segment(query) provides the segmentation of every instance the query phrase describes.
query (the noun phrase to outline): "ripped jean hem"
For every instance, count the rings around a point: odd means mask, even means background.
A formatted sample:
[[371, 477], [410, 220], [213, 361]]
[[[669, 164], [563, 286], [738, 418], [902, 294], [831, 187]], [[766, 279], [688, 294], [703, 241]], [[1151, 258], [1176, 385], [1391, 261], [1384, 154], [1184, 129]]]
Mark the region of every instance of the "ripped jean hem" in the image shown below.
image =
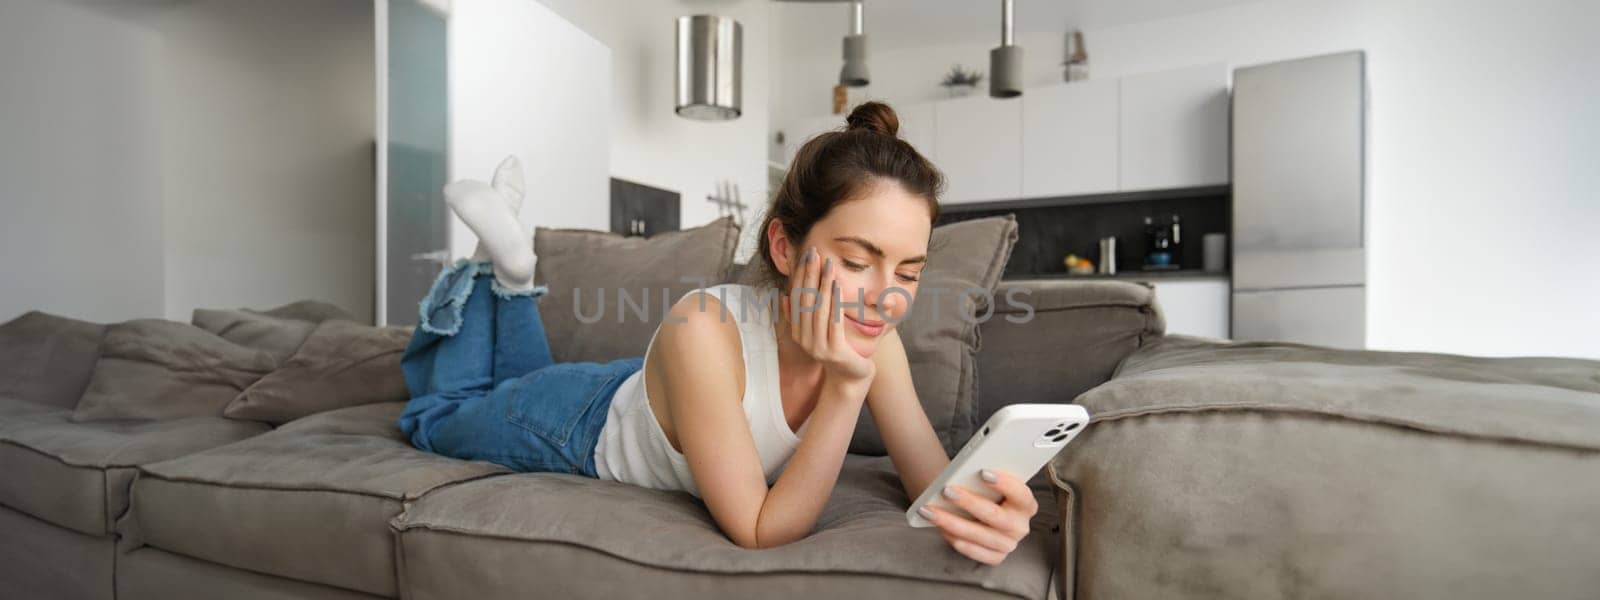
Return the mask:
[[[492, 263], [462, 258], [440, 272], [428, 292], [419, 303], [419, 316], [418, 329], [441, 336], [452, 336], [460, 331], [464, 306], [473, 289], [474, 278], [478, 275], [493, 272]], [[441, 310], [446, 312], [434, 314]]]

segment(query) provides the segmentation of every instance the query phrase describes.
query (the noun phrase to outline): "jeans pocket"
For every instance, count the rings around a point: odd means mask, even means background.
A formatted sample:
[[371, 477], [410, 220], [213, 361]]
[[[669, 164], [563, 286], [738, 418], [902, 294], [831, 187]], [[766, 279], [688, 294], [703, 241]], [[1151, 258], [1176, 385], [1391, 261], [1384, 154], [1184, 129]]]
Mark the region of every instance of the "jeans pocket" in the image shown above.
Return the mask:
[[514, 400], [507, 409], [506, 420], [532, 433], [558, 447], [565, 448], [589, 411], [598, 402], [609, 385], [619, 375], [616, 371], [600, 364], [590, 363], [561, 363], [544, 367], [526, 375], [515, 382]]

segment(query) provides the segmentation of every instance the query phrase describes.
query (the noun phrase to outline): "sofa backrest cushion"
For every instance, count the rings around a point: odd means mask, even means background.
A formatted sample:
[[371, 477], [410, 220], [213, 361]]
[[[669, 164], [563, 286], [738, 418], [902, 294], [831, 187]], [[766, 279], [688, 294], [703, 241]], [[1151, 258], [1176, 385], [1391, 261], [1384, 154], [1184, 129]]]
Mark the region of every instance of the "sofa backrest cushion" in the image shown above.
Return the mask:
[[377, 327], [336, 319], [316, 324], [313, 332], [281, 366], [252, 384], [229, 403], [223, 411], [226, 417], [280, 424], [316, 413], [365, 404], [408, 400], [409, 394], [400, 365], [401, 358], [413, 332], [410, 327]]
[[31, 311], [0, 325], [0, 397], [71, 409], [76, 407], [87, 386], [99, 356], [101, 342], [106, 330], [105, 325], [60, 316], [38, 311]]
[[1166, 326], [1150, 284], [1111, 280], [1034, 279], [1001, 281], [996, 290], [994, 313], [978, 327], [982, 346], [977, 355], [979, 394], [977, 421], [981, 426], [997, 409], [1012, 403], [1071, 403], [1080, 394], [1107, 381], [1123, 359], [1162, 335]]
[[221, 416], [224, 407], [242, 391], [277, 366], [278, 361], [268, 352], [239, 345], [190, 324], [159, 319], [139, 319], [108, 325], [100, 353], [87, 387], [72, 417], [74, 421], [113, 419], [167, 419], [202, 416]]
[[[740, 229], [728, 216], [702, 226], [645, 237], [627, 237], [604, 231], [537, 227], [535, 231], [536, 283], [548, 286], [550, 292], [540, 300], [540, 311], [554, 359], [560, 362], [603, 361], [642, 356], [667, 307], [690, 290], [723, 282], [729, 275]], [[619, 299], [619, 289], [628, 295], [627, 303]]]

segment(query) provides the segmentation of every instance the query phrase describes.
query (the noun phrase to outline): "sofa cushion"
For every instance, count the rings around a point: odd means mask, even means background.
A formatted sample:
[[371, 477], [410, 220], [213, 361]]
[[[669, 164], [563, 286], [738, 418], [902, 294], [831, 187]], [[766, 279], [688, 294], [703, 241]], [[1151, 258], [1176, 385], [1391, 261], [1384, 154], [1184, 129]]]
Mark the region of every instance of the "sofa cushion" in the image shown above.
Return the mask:
[[267, 351], [280, 359], [286, 359], [295, 352], [311, 333], [317, 324], [330, 320], [355, 321], [352, 314], [336, 306], [322, 301], [302, 300], [266, 310], [242, 308], [236, 309], [212, 309], [198, 308], [192, 313], [191, 324], [243, 346]]
[[116, 552], [114, 536], [103, 534], [90, 536], [56, 526], [21, 512], [0, 505], [0, 530], [4, 537], [0, 545], [0, 597], [21, 599], [99, 599], [110, 600], [116, 597], [113, 588]]
[[1129, 356], [1111, 380], [1077, 398], [1093, 414], [1093, 424], [1048, 466], [1053, 476], [1077, 496], [1076, 569], [1079, 597], [1414, 597], [1497, 598], [1524, 596], [1581, 598], [1600, 590], [1600, 511], [1600, 361], [1551, 358], [1484, 358], [1439, 354], [1342, 350], [1270, 341], [1230, 343], [1168, 335]]
[[[645, 237], [629, 237], [595, 230], [536, 228], [534, 242], [537, 257], [536, 282], [549, 287], [549, 293], [540, 300], [540, 310], [554, 359], [561, 362], [604, 361], [641, 356], [664, 313], [663, 307], [694, 288], [721, 283], [731, 274], [732, 259], [740, 231], [729, 216], [702, 226]], [[627, 302], [619, 298], [619, 290], [629, 295]], [[581, 300], [575, 302], [574, 291], [582, 292]]]
[[230, 600], [377, 600], [382, 597], [337, 588], [238, 569], [167, 552], [146, 546], [116, 555], [115, 600], [225, 599]]
[[1445, 354], [1346, 350], [1280, 342], [1224, 342], [1172, 334], [1127, 357], [1110, 382], [1079, 398], [1097, 421], [1152, 414], [1214, 410], [1314, 413], [1331, 417], [1489, 440], [1506, 440], [1600, 451], [1600, 361], [1562, 358], [1487, 358]]
[[0, 325], [0, 396], [70, 409], [74, 408], [83, 394], [100, 353], [100, 345], [106, 329], [104, 325], [59, 316], [37, 311], [31, 311]]
[[110, 419], [169, 419], [200, 416], [220, 416], [225, 406], [252, 383], [275, 368], [278, 363], [268, 352], [241, 346], [190, 324], [158, 319], [138, 319], [109, 326], [90, 382], [72, 418], [79, 421]]
[[1052, 279], [1003, 281], [996, 287], [994, 315], [979, 325], [981, 348], [977, 355], [979, 395], [976, 423], [983, 423], [999, 408], [1015, 402], [1071, 402], [1080, 394], [1108, 380], [1123, 359], [1149, 341], [1160, 338], [1166, 326], [1149, 284], [1110, 280], [1073, 281]]
[[[916, 392], [948, 456], [953, 456], [972, 434], [977, 425], [978, 372], [977, 355], [979, 345], [978, 320], [993, 304], [1005, 305], [1005, 298], [991, 298], [1019, 234], [1013, 214], [952, 223], [934, 228], [929, 245], [929, 260], [922, 273], [912, 310], [897, 327], [905, 347]], [[863, 403], [849, 451], [857, 454], [885, 456], [886, 449], [867, 405]], [[967, 290], [983, 290], [985, 294], [967, 295]]]
[[266, 425], [214, 417], [196, 417], [163, 421], [120, 421], [72, 422], [66, 410], [8, 416], [0, 421], [0, 474], [0, 503], [45, 521], [91, 535], [103, 535], [113, 530], [113, 522], [128, 506], [128, 486], [138, 465], [165, 460], [240, 440], [267, 431]]
[[495, 477], [434, 491], [394, 519], [406, 567], [401, 574], [411, 598], [510, 598], [534, 588], [549, 596], [634, 597], [691, 597], [698, 592], [725, 597], [868, 597], [865, 591], [877, 590], [882, 598], [922, 589], [934, 597], [1047, 597], [1059, 532], [1053, 511], [1041, 510], [1033, 521], [1034, 530], [1002, 564], [993, 567], [976, 562], [952, 550], [936, 528], [910, 528], [903, 513], [910, 504], [888, 458], [847, 455], [838, 483], [811, 536], [780, 547], [753, 551], [737, 546], [722, 533], [704, 506], [687, 493], [644, 488], [570, 474], [530, 473]]
[[293, 355], [317, 327], [318, 323], [307, 320], [277, 317], [246, 310], [195, 309], [192, 315], [191, 324], [241, 346], [265, 351], [282, 361]]
[[224, 414], [229, 417], [279, 424], [317, 413], [357, 405], [408, 400], [409, 394], [401, 368], [401, 357], [411, 336], [410, 328], [370, 326], [343, 320], [329, 320], [315, 325], [315, 329], [281, 366], [254, 383], [225, 407]]
[[17, 424], [17, 418], [32, 415], [61, 413], [70, 415], [72, 409], [58, 407], [4, 396], [0, 396], [0, 431]]
[[244, 442], [142, 467], [133, 488], [133, 508], [126, 522], [126, 535], [163, 550], [229, 566], [384, 596], [395, 596], [395, 553], [388, 521], [426, 492], [450, 484], [508, 471], [502, 467], [484, 462], [463, 461], [418, 451], [401, 438], [396, 422], [405, 403], [396, 402], [352, 407], [306, 417]]

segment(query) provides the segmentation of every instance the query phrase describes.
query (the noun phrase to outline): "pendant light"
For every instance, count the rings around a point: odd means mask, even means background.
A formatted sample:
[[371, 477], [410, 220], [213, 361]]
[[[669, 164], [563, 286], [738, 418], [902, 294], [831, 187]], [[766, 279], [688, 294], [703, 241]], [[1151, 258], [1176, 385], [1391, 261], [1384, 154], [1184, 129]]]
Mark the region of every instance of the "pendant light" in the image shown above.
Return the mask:
[[844, 63], [840, 73], [839, 84], [849, 87], [861, 87], [869, 84], [870, 79], [866, 61], [866, 39], [863, 32], [863, 3], [859, 0], [852, 2], [850, 34], [843, 39], [843, 55]]
[[694, 15], [678, 17], [676, 32], [676, 113], [686, 118], [709, 121], [732, 120], [741, 115], [742, 26], [734, 19], [712, 15]]
[[1013, 0], [1001, 0], [1001, 28], [1002, 34], [1001, 45], [991, 50], [990, 81], [990, 96], [996, 98], [1012, 98], [1022, 95], [1022, 72], [1023, 48], [1014, 45], [1013, 33], [1014, 27]]

